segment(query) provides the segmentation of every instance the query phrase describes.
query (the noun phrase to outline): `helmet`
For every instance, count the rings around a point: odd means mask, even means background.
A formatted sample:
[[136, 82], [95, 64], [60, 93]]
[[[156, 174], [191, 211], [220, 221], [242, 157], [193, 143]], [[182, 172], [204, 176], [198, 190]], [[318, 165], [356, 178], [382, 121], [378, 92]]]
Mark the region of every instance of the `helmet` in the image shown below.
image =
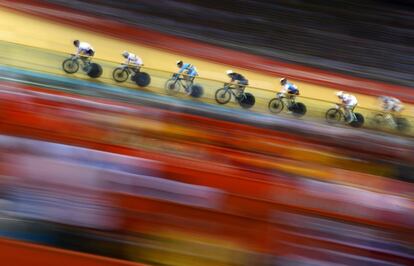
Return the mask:
[[231, 70], [227, 70], [226, 73], [228, 75], [235, 73]]
[[338, 91], [337, 93], [336, 91], [336, 96], [339, 98], [343, 98], [344, 94], [344, 92], [342, 91]]
[[127, 58], [129, 56], [129, 52], [128, 51], [124, 51], [122, 54], [123, 57]]
[[181, 67], [183, 65], [183, 61], [181, 60], [180, 60], [176, 62], [177, 66]]
[[74, 40], [73, 42], [74, 46], [78, 47], [80, 42], [79, 40]]
[[281, 78], [280, 80], [280, 84], [283, 85], [287, 82], [287, 79], [285, 78]]

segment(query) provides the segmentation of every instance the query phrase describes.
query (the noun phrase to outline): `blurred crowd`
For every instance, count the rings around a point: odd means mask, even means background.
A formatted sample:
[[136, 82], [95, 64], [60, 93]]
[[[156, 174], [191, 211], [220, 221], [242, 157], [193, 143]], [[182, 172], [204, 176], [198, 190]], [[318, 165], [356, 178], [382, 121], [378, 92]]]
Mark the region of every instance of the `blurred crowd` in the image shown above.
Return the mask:
[[2, 116], [7, 117], [1, 125], [2, 133], [20, 137], [0, 136], [0, 167], [1, 215], [0, 234], [6, 237], [155, 265], [383, 265], [408, 264], [413, 258], [413, 235], [414, 222], [412, 197], [414, 189], [413, 184], [391, 179], [398, 171], [398, 164], [410, 164], [412, 148], [402, 145], [394, 152], [382, 141], [383, 150], [363, 149], [351, 141], [329, 145], [329, 139], [307, 138], [294, 133], [273, 130], [195, 115], [141, 106], [120, 105], [107, 101], [91, 101], [73, 96], [44, 94], [36, 91], [13, 93], [4, 91], [0, 106]]

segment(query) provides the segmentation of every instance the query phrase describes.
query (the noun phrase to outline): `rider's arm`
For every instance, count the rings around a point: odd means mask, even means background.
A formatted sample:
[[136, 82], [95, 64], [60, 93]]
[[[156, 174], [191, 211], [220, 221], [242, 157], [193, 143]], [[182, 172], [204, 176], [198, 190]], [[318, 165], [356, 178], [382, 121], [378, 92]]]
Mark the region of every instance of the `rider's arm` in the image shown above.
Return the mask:
[[236, 73], [233, 73], [233, 75], [231, 75], [231, 83], [238, 83], [240, 80], [240, 75]]
[[180, 74], [185, 70], [185, 66], [183, 66], [183, 68], [182, 66], [178, 72]]
[[280, 92], [284, 94], [288, 91], [289, 87], [289, 86], [290, 85], [286, 84], [282, 86], [282, 88]]
[[76, 56], [78, 56], [81, 52], [81, 48], [79, 47], [77, 47], [76, 52]]

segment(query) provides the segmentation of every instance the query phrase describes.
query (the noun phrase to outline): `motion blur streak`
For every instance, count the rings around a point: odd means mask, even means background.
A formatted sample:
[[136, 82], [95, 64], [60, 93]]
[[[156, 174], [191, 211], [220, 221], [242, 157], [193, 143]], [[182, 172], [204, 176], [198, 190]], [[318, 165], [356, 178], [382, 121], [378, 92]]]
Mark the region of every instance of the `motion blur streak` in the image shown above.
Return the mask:
[[65, 251], [61, 249], [52, 248], [39, 245], [30, 244], [12, 240], [0, 239], [0, 247], [3, 265], [41, 265], [45, 266], [66, 265], [78, 265], [99, 266], [103, 265], [112, 266], [145, 266], [144, 264], [140, 264], [108, 258], [100, 257], [83, 253], [69, 251]]
[[[408, 126], [414, 124], [414, 99], [409, 51], [405, 27], [412, 21], [411, 13], [397, 8], [383, 16], [382, 1], [377, 1], [375, 8], [365, 10], [367, 3], [347, 1], [277, 1], [120, 1], [0, 0], [0, 194], [0, 266], [91, 265], [227, 266], [414, 265], [414, 130]], [[337, 89], [355, 92], [358, 99], [358, 110], [367, 118], [364, 128], [327, 124], [325, 113], [332, 106]], [[283, 75], [300, 87], [300, 99], [308, 109], [305, 116], [297, 117], [287, 112], [282, 114], [269, 113], [269, 100], [273, 98]], [[250, 79], [246, 90], [255, 95], [255, 105], [245, 110], [239, 98], [224, 106], [217, 103], [216, 90], [222, 88], [228, 68], [241, 73]], [[173, 76], [177, 59], [196, 65], [200, 73], [195, 84], [203, 87], [204, 94], [200, 98], [180, 92], [173, 97], [165, 82]], [[379, 111], [378, 96], [386, 92], [401, 98], [405, 105], [402, 115], [407, 123], [406, 131], [373, 123]], [[103, 73], [91, 75], [92, 64], [83, 66], [74, 74], [62, 65], [64, 60], [74, 69], [79, 60], [69, 56], [75, 38], [91, 43], [97, 50], [92, 62], [101, 66]], [[146, 65], [120, 83], [112, 71], [119, 66], [124, 48], [141, 56]], [[338, 27], [347, 32], [348, 21], [340, 21], [353, 12], [352, 20], [368, 27], [357, 32], [373, 39], [337, 34]], [[355, 77], [273, 60], [276, 58], [307, 58], [309, 65], [340, 70]], [[401, 63], [401, 54], [367, 59], [373, 44], [382, 52], [391, 47], [393, 51], [407, 51]], [[209, 44], [179, 37], [192, 29], [199, 40], [212, 39]], [[324, 13], [317, 8], [322, 7], [339, 27], [316, 18]], [[151, 80], [142, 86], [134, 74], [145, 72]], [[393, 31], [393, 37], [375, 39], [375, 33]], [[316, 60], [311, 55], [343, 60], [334, 64], [329, 60]], [[380, 28], [366, 26], [379, 17]], [[256, 55], [245, 53], [260, 45]], [[398, 40], [399, 36], [404, 47], [388, 42]], [[290, 54], [285, 51], [299, 51], [301, 46], [303, 54]], [[152, 21], [152, 27], [138, 28], [134, 24], [144, 26]], [[223, 39], [210, 38], [220, 31]], [[395, 19], [400, 24], [389, 27]], [[297, 26], [309, 23], [310, 28]]]
[[195, 259], [201, 265], [265, 265], [274, 262], [311, 260], [358, 265], [382, 265], [409, 264], [414, 258], [412, 253], [414, 218], [412, 195], [414, 188], [411, 184], [387, 178], [399, 174], [401, 159], [394, 161], [393, 157], [378, 150], [363, 153], [345, 149], [343, 145], [329, 146], [322, 141], [307, 140], [300, 135], [210, 118], [149, 107], [123, 104], [106, 100], [95, 100], [63, 93], [52, 93], [42, 89], [9, 83], [2, 86], [1, 113], [4, 117], [1, 132], [21, 137], [0, 136], [2, 210], [1, 234], [8, 237], [113, 257], [150, 263], [163, 263], [171, 265], [187, 265]]

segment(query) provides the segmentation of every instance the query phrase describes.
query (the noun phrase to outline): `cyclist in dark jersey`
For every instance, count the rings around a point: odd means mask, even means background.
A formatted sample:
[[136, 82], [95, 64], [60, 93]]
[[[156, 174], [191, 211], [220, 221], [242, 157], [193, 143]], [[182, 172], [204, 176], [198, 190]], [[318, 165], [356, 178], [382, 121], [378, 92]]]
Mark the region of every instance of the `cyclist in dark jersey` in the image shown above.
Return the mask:
[[236, 86], [236, 88], [238, 91], [238, 96], [241, 96], [244, 92], [245, 87], [248, 85], [248, 80], [242, 75], [231, 70], [227, 70], [226, 72], [229, 77], [230, 79], [231, 77], [231, 83], [236, 83], [240, 86]]

